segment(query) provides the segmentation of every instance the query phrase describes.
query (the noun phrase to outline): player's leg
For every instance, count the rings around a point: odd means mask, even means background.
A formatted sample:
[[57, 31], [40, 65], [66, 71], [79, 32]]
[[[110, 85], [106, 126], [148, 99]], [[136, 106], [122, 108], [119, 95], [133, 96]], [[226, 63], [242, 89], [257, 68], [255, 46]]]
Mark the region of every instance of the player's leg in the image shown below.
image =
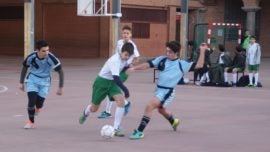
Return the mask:
[[167, 111], [166, 108], [162, 107], [161, 105], [158, 110], [158, 112], [162, 115], [168, 120], [172, 127], [174, 131], [176, 131], [179, 124], [180, 124], [180, 120], [179, 119], [174, 117], [173, 114]]
[[35, 116], [36, 116], [40, 113], [41, 109], [43, 106], [45, 100], [46, 99], [42, 97], [38, 95], [37, 94], [37, 98], [35, 112]]
[[97, 117], [101, 119], [106, 118], [112, 117], [111, 113], [111, 109], [113, 104], [113, 100], [112, 102], [107, 96], [106, 101], [106, 105], [105, 110]]
[[227, 83], [228, 83], [228, 75], [229, 67], [225, 67], [224, 70], [224, 82]]
[[35, 106], [39, 89], [38, 90], [39, 86], [35, 83], [32, 83], [31, 79], [28, 78], [28, 83], [27, 81], [26, 85], [28, 100], [28, 104], [27, 108], [29, 120], [24, 127], [26, 129], [30, 129], [34, 127], [35, 108]]
[[257, 87], [259, 78], [259, 71], [258, 73], [259, 69], [259, 64], [255, 65], [253, 66], [255, 66], [254, 69], [254, 77], [255, 81], [254, 82], [254, 86]]
[[26, 129], [30, 129], [34, 127], [34, 123], [35, 111], [35, 106], [37, 98], [37, 92], [32, 91], [27, 93], [28, 97], [28, 108], [27, 108], [29, 120], [24, 127]]
[[40, 111], [43, 106], [45, 99], [48, 94], [50, 86], [50, 82], [48, 82], [48, 85], [42, 86], [40, 86], [39, 93], [38, 91], [36, 103], [35, 107], [36, 106], [35, 110], [35, 114], [36, 116], [38, 115]]
[[237, 72], [240, 72], [240, 69], [238, 68], [233, 68], [232, 71], [233, 82], [232, 85], [234, 87], [236, 87], [237, 79]]
[[134, 130], [133, 134], [128, 138], [133, 139], [140, 139], [144, 137], [144, 136], [143, 132], [146, 127], [150, 121], [153, 111], [154, 110], [158, 108], [161, 104], [158, 98], [154, 97], [147, 105], [145, 109], [144, 114], [138, 127], [136, 130]]
[[253, 76], [254, 74], [253, 73], [254, 65], [248, 65], [249, 79], [249, 85], [247, 86], [252, 87], [253, 85]]
[[79, 119], [79, 123], [82, 124], [86, 121], [87, 117], [92, 113], [96, 112], [99, 108], [99, 104], [100, 104], [102, 100], [101, 100], [98, 105], [94, 105], [97, 103], [93, 102], [92, 103], [92, 104], [87, 105], [85, 109], [84, 109], [82, 114]]
[[111, 85], [109, 84], [112, 83], [110, 80], [107, 80], [100, 77], [97, 77], [93, 85], [92, 96], [92, 104], [87, 105], [79, 119], [79, 123], [82, 124], [84, 123], [88, 116], [92, 113], [96, 112], [98, 109], [100, 104], [104, 98], [108, 95], [108, 91]]
[[[125, 110], [124, 115], [128, 115], [126, 114], [128, 113], [131, 106], [131, 102], [125, 99], [124, 102], [125, 100], [125, 108], [124, 106]], [[121, 71], [120, 74], [120, 79], [123, 83], [124, 82], [128, 79], [128, 75], [125, 71]]]
[[165, 93], [167, 94], [164, 94], [164, 96], [159, 95], [162, 100], [161, 99], [161, 104], [158, 108], [158, 112], [162, 115], [168, 120], [172, 127], [174, 131], [176, 131], [179, 124], [180, 124], [180, 120], [179, 119], [174, 117], [172, 113], [167, 111], [166, 107], [171, 103], [173, 99], [175, 94], [175, 90], [170, 90]]
[[[104, 111], [97, 117], [101, 119], [104, 118], [108, 118], [112, 116], [111, 113], [111, 109], [114, 101], [112, 100], [115, 100], [111, 98], [107, 98], [106, 102], [106, 106]], [[124, 82], [128, 79], [128, 75], [123, 71], [121, 72], [120, 73], [120, 79], [123, 83]], [[125, 100], [125, 116], [128, 112], [131, 104], [130, 103], [130, 102]]]
[[115, 101], [117, 106], [116, 108], [114, 120], [114, 126], [113, 124], [115, 131], [115, 136], [123, 137], [124, 135], [123, 130], [121, 130], [120, 126], [123, 118], [125, 109], [124, 108], [124, 96], [121, 94], [117, 94], [113, 96], [113, 97]]

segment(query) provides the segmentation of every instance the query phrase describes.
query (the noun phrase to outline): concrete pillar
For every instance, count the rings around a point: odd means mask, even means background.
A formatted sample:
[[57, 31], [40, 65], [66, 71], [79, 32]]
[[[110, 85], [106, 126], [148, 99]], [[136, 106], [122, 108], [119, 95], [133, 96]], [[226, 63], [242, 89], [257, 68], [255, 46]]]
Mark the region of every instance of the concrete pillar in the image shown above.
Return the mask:
[[34, 45], [35, 41], [34, 39], [35, 21], [34, 17], [35, 13], [35, 0], [25, 0], [24, 3], [24, 58], [28, 56], [30, 53], [34, 51]]
[[169, 17], [168, 26], [169, 24], [168, 29], [168, 35], [169, 41], [175, 40], [176, 36], [176, 7], [174, 6], [170, 6], [169, 9]]
[[243, 0], [244, 5], [245, 6], [241, 8], [246, 12], [247, 12], [246, 24], [246, 28], [249, 32], [250, 30], [251, 35], [255, 35], [256, 19], [256, 12], [261, 9], [258, 5], [259, 5], [259, 0]]
[[183, 58], [187, 58], [187, 50], [188, 34], [188, 6], [189, 0], [181, 0], [181, 23], [180, 27], [181, 25], [180, 32], [180, 42], [181, 46], [180, 57]]

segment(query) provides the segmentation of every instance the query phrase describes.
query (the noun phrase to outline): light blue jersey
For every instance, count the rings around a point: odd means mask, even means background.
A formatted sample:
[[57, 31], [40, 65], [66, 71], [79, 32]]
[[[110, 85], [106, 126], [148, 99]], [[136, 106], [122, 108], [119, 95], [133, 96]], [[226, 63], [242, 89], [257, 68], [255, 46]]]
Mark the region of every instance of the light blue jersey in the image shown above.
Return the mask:
[[37, 92], [39, 96], [43, 97], [45, 98], [48, 93], [50, 85], [51, 85], [51, 74], [52, 70], [57, 68], [61, 67], [61, 64], [58, 58], [57, 58], [51, 53], [49, 53], [47, 57], [43, 59], [40, 59], [37, 54], [37, 52], [33, 52], [24, 60], [23, 65], [23, 66], [27, 67], [29, 72], [25, 82], [26, 82], [27, 86], [27, 91], [30, 92]]
[[51, 53], [49, 53], [47, 57], [43, 59], [40, 59], [37, 54], [37, 52], [33, 52], [26, 58], [23, 64], [24, 66], [29, 68], [29, 72], [32, 74], [37, 75], [35, 76], [43, 78], [50, 77], [51, 75], [51, 71], [57, 67], [61, 65], [61, 64], [58, 58], [57, 58]]
[[[178, 83], [182, 77], [183, 77], [184, 73], [188, 72], [191, 67], [192, 64], [193, 63], [178, 59], [174, 60], [172, 60], [166, 59], [164, 63], [164, 70], [160, 71], [159, 72], [158, 80], [157, 84], [160, 86], [162, 86], [170, 88], [174, 88]], [[160, 63], [162, 59], [167, 58], [164, 56], [160, 56], [149, 62], [151, 67], [153, 67], [157, 68]], [[179, 62], [181, 64], [182, 70], [180, 68]]]
[[191, 67], [192, 63], [193, 62], [190, 63], [180, 59], [172, 60], [167, 59], [167, 57], [163, 56], [159, 56], [161, 57], [158, 57], [153, 60], [149, 61], [150, 67], [154, 67], [159, 69], [159, 74], [158, 79], [157, 86], [155, 90], [155, 95], [159, 100], [161, 103], [162, 107], [167, 107], [174, 97], [175, 92], [174, 88], [178, 83], [185, 73], [187, 73]]

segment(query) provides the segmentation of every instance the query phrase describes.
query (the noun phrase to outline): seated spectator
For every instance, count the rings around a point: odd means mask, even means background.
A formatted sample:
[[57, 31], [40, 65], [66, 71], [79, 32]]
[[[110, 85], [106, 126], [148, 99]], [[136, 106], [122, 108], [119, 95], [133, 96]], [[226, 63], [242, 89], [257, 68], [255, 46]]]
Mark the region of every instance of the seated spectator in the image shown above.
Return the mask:
[[215, 64], [210, 67], [209, 74], [212, 83], [214, 83], [216, 85], [224, 85], [224, 68], [226, 67], [230, 67], [232, 61], [231, 60], [229, 52], [226, 51], [224, 45], [220, 44], [219, 44], [218, 48], [219, 48], [220, 53], [218, 58]]
[[237, 45], [235, 52], [235, 56], [233, 60], [232, 65], [229, 67], [225, 67], [224, 70], [224, 80], [227, 85], [228, 83], [228, 73], [232, 73], [233, 80], [232, 81], [232, 86], [236, 86], [237, 80], [237, 72], [243, 72], [245, 68], [245, 58], [243, 54], [243, 48], [239, 45], [238, 47]]

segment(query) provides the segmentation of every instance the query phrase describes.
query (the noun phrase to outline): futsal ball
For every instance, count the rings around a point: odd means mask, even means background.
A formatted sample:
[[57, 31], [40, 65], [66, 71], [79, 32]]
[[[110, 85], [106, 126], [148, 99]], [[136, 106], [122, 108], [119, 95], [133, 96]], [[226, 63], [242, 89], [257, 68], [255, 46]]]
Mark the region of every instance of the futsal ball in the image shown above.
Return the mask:
[[100, 132], [102, 137], [106, 138], [110, 138], [114, 137], [115, 131], [113, 126], [109, 125], [104, 125], [101, 129], [101, 131]]

